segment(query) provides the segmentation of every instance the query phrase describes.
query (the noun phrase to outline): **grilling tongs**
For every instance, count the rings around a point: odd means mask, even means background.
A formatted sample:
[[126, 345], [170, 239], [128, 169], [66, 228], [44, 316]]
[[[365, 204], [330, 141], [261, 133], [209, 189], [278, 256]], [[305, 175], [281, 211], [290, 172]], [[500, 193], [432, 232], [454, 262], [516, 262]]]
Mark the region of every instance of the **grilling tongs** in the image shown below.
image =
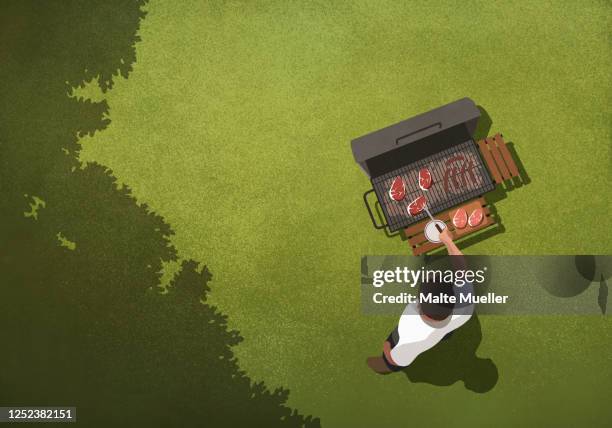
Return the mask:
[[444, 229], [443, 229], [437, 224], [436, 220], [432, 215], [428, 209], [426, 205], [425, 204], [424, 209], [434, 224], [437, 230], [441, 233]]

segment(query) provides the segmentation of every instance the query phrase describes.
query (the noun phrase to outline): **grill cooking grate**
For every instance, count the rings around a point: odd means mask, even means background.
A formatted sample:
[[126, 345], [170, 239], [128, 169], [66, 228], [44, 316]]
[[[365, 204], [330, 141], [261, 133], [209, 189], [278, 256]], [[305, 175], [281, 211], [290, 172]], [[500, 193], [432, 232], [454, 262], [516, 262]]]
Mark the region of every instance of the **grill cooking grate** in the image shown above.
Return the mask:
[[[470, 140], [372, 179], [372, 184], [391, 232], [404, 228], [427, 217], [424, 210], [415, 217], [408, 214], [407, 208], [410, 203], [419, 196], [424, 194], [427, 199], [427, 207], [433, 215], [437, 213], [474, 198], [494, 189], [494, 184], [481, 158], [476, 145], [474, 141]], [[406, 186], [406, 196], [403, 201], [396, 202], [389, 197], [389, 190], [393, 181], [397, 176], [401, 176]], [[432, 187], [427, 191], [422, 191], [418, 185], [418, 172], [424, 167], [428, 168], [432, 176]]]

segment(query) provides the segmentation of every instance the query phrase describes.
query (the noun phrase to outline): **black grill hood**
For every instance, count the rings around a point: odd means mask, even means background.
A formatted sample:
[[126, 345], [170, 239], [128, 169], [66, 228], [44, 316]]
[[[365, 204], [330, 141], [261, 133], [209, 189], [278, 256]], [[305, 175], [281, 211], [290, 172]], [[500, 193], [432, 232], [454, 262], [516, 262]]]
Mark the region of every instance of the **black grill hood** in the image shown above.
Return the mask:
[[369, 177], [375, 177], [405, 165], [469, 140], [473, 137], [480, 116], [480, 112], [473, 101], [467, 97], [451, 103], [350, 141], [354, 158]]

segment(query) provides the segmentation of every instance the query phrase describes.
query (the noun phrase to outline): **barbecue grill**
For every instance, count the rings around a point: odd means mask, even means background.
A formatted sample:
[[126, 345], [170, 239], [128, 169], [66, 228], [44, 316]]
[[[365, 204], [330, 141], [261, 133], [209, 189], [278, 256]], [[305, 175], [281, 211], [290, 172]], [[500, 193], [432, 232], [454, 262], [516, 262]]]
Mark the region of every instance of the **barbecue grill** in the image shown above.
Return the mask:
[[[427, 216], [424, 211], [413, 217], [407, 211], [408, 204], [421, 195], [425, 195], [428, 209], [435, 214], [493, 190], [494, 185], [490, 175], [484, 164], [473, 137], [481, 113], [471, 99], [464, 98], [454, 102], [353, 140], [351, 144], [354, 158], [371, 180], [372, 189], [364, 193], [364, 201], [375, 229], [388, 228], [390, 232], [394, 232], [421, 220]], [[406, 197], [400, 202], [390, 199], [389, 190], [394, 178], [402, 177], [406, 187]], [[386, 223], [378, 224], [367, 199], [370, 193], [375, 193]], [[418, 185], [419, 171], [424, 167], [430, 171], [433, 181], [429, 191], [422, 191]]]

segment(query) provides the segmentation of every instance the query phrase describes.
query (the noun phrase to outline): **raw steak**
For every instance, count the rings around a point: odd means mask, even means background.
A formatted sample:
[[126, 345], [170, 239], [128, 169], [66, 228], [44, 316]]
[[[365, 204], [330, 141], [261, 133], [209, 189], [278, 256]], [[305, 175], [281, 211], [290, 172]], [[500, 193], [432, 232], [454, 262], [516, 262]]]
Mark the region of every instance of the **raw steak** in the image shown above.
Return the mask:
[[469, 226], [474, 227], [478, 226], [482, 221], [484, 217], [484, 213], [482, 208], [476, 208], [470, 215], [468, 221]]
[[408, 212], [411, 216], [415, 216], [422, 212], [426, 204], [426, 200], [425, 196], [419, 196], [413, 201], [409, 204], [407, 208]]
[[404, 199], [406, 195], [405, 184], [402, 178], [399, 176], [394, 179], [394, 180], [389, 191], [389, 195], [392, 200], [396, 201], [400, 201]]
[[426, 191], [427, 190], [431, 187], [432, 183], [432, 176], [430, 171], [426, 168], [422, 168], [419, 172], [419, 186], [422, 190]]
[[459, 208], [455, 213], [452, 218], [452, 222], [454, 226], [458, 229], [462, 229], [465, 228], [468, 222], [468, 218], [466, 210], [462, 208]]

